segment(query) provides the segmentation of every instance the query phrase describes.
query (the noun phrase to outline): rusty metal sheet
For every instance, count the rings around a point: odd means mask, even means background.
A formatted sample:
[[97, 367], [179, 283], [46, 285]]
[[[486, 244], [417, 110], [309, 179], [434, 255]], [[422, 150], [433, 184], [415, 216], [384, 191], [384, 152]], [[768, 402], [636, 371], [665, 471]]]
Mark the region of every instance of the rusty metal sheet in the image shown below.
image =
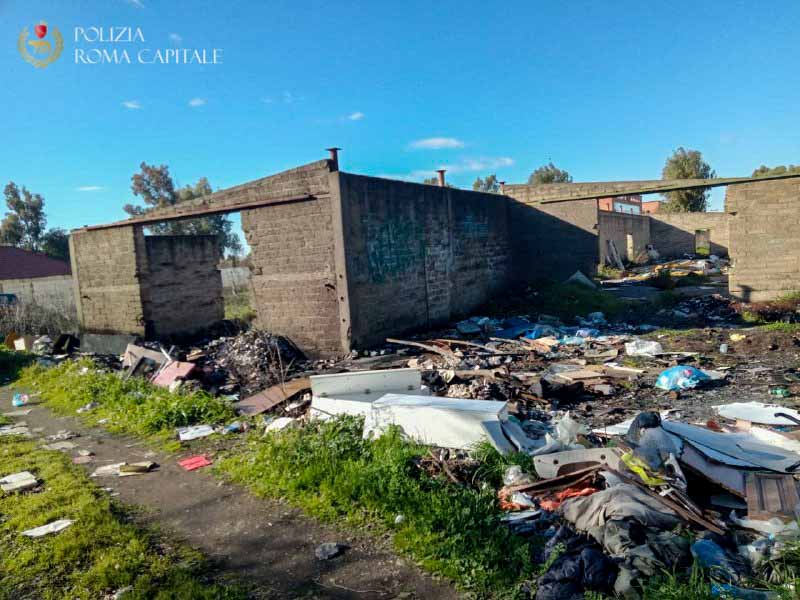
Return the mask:
[[748, 513], [748, 518], [758, 520], [768, 520], [776, 517], [785, 521], [795, 519], [795, 509], [800, 503], [800, 498], [798, 494], [797, 483], [793, 476], [787, 474], [767, 473], [748, 473], [746, 481], [746, 486]]

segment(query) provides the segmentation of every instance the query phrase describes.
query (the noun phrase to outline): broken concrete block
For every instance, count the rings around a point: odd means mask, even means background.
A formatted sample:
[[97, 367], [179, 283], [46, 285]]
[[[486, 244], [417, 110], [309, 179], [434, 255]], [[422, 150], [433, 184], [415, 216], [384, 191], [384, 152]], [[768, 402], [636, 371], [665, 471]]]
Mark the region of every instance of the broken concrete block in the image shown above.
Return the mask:
[[0, 479], [0, 489], [4, 492], [8, 493], [27, 490], [35, 487], [38, 483], [38, 479], [28, 471], [24, 471], [9, 475]]

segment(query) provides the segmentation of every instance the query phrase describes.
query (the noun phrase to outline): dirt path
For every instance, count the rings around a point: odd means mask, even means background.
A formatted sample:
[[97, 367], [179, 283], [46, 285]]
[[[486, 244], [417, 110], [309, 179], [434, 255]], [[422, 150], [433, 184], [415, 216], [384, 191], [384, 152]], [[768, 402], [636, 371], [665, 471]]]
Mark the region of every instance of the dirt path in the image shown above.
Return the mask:
[[[109, 463], [149, 460], [159, 463], [160, 469], [145, 475], [130, 477], [103, 477], [96, 480], [99, 486], [111, 488], [121, 502], [143, 507], [141, 519], [146, 524], [153, 525], [204, 553], [219, 570], [220, 575], [255, 585], [257, 598], [428, 598], [445, 599], [458, 597], [452, 588], [423, 574], [413, 565], [393, 554], [386, 540], [376, 540], [326, 526], [281, 503], [259, 499], [240, 487], [222, 483], [206, 469], [186, 473], [177, 464], [178, 456], [152, 452], [140, 441], [84, 426], [74, 417], [57, 417], [42, 405], [32, 405], [30, 414], [13, 420], [25, 420], [30, 428], [43, 428], [33, 434], [38, 438], [66, 429], [79, 433], [80, 437], [70, 440], [78, 446], [68, 453], [76, 455], [78, 448], [94, 451], [95, 461], [84, 466], [89, 472]], [[315, 546], [324, 542], [339, 542], [351, 547], [343, 556], [327, 561], [318, 561], [314, 555]], [[0, 387], [0, 411], [11, 412], [11, 389]]]

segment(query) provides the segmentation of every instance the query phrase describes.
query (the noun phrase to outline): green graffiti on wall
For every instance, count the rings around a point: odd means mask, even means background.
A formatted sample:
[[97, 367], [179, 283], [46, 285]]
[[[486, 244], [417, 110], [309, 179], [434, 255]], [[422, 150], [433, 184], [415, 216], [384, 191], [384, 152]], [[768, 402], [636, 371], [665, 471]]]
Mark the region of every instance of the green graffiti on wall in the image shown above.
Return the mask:
[[409, 272], [419, 268], [424, 255], [424, 230], [412, 220], [402, 217], [391, 217], [379, 222], [369, 218], [365, 219], [364, 226], [366, 234], [366, 247], [370, 281], [374, 283], [381, 283], [389, 279]]

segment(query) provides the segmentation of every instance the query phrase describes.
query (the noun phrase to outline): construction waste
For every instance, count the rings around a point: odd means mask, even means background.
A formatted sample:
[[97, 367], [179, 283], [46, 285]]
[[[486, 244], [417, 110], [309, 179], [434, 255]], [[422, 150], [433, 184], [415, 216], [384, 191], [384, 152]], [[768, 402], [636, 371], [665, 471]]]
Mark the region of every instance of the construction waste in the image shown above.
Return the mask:
[[[769, 399], [784, 400], [800, 390], [800, 372], [735, 361], [737, 346], [749, 343], [748, 333], [725, 330], [726, 351], [712, 357], [696, 351], [665, 351], [666, 339], [642, 337], [655, 327], [610, 322], [602, 312], [591, 312], [568, 325], [553, 316], [471, 317], [427, 338], [387, 340], [385, 348], [355, 353], [340, 361], [310, 361], [286, 338], [254, 330], [185, 348], [130, 343], [121, 357], [94, 356], [98, 368], [116, 370], [120, 377], [142, 377], [170, 389], [201, 388], [228, 398], [243, 420], [227, 426], [201, 424], [176, 430], [176, 436], [184, 443], [220, 433], [238, 433], [259, 423], [265, 436], [308, 421], [345, 415], [363, 418], [363, 436], [368, 440], [395, 426], [411, 441], [431, 446], [430, 454], [419, 461], [420, 469], [464, 486], [472, 485], [475, 446], [487, 440], [500, 454], [524, 453], [533, 458], [531, 473], [515, 465], [504, 473], [503, 486], [495, 492], [503, 523], [519, 536], [539, 536], [547, 541], [541, 559], [548, 567], [535, 586], [537, 600], [583, 598], [586, 591], [638, 599], [647, 579], [699, 564], [708, 570], [720, 597], [773, 598], [774, 593], [752, 587], [788, 545], [799, 543], [800, 411]], [[717, 325], [733, 317], [729, 302], [714, 296], [688, 299], [676, 307]], [[735, 384], [760, 385], [762, 400], [723, 401], [705, 408], [692, 400], [698, 392], [713, 395]], [[204, 455], [189, 458], [183, 468], [192, 469], [212, 464]], [[115, 464], [110, 473], [126, 472]], [[36, 485], [27, 478], [19, 485]]]

